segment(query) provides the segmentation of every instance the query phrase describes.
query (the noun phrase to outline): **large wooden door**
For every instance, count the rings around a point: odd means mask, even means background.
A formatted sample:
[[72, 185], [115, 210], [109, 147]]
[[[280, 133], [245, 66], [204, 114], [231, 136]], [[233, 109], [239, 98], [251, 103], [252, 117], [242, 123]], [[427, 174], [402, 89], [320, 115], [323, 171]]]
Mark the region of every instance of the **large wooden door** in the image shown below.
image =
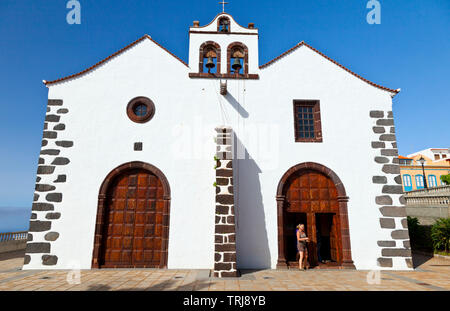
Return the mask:
[[105, 221], [102, 239], [102, 251], [99, 263], [101, 267], [160, 267], [163, 238], [163, 230], [164, 190], [160, 180], [157, 176], [145, 170], [139, 169], [131, 169], [117, 176], [108, 190], [106, 200]]
[[[305, 213], [307, 217], [306, 231], [310, 240], [308, 244], [309, 257], [311, 265], [318, 265], [317, 246], [317, 240], [316, 215], [321, 214], [334, 214], [333, 221], [332, 230], [330, 239], [333, 245], [330, 251], [334, 253], [333, 257], [337, 259], [342, 258], [338, 253], [342, 250], [338, 249], [340, 236], [338, 223], [340, 217], [336, 217], [339, 213], [338, 193], [335, 185], [329, 177], [320, 172], [306, 169], [294, 173], [288, 180], [285, 187], [285, 192], [286, 200], [284, 217], [287, 218], [294, 213]], [[289, 219], [284, 222], [289, 223]], [[286, 258], [291, 257], [286, 254]], [[285, 246], [290, 248], [290, 245]]]

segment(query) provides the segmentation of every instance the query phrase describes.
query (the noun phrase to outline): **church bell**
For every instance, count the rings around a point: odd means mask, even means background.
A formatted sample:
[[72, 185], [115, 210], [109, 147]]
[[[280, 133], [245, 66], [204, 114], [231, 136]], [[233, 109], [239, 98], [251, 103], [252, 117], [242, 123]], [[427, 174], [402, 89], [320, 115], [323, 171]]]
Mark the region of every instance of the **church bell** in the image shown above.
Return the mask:
[[206, 62], [206, 66], [208, 69], [208, 73], [209, 73], [211, 69], [215, 67], [215, 65], [212, 59], [212, 57], [208, 57], [207, 64]]
[[239, 58], [235, 58], [233, 63], [232, 66], [233, 69], [237, 74], [239, 71], [242, 67], [241, 63], [240, 62]]

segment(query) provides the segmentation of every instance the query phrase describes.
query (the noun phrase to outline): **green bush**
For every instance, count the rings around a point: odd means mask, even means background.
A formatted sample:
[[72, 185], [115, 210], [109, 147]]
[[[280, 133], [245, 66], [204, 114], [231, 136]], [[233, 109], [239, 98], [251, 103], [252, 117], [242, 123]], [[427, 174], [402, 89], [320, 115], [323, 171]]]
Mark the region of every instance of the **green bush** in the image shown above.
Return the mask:
[[448, 218], [442, 218], [438, 219], [431, 229], [431, 236], [433, 243], [433, 247], [435, 251], [443, 250], [447, 253], [450, 248], [450, 217]]
[[450, 174], [446, 175], [441, 175], [440, 179], [447, 185], [450, 185]]

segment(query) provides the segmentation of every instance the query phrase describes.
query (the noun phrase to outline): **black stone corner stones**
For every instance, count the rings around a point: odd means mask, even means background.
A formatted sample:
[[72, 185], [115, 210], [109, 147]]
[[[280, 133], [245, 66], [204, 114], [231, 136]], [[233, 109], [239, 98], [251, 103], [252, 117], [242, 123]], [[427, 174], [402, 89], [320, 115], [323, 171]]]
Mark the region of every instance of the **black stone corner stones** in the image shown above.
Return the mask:
[[408, 239], [409, 241], [409, 234], [408, 230], [395, 230], [391, 232], [391, 237], [394, 239], [401, 239], [405, 240]]
[[51, 131], [44, 131], [43, 134], [43, 138], [48, 139], [53, 139], [57, 138], [57, 132]]
[[376, 124], [382, 126], [394, 126], [394, 120], [392, 119], [380, 119], [378, 120], [377, 120]]
[[46, 195], [46, 200], [50, 202], [61, 202], [62, 200], [62, 193], [50, 193]]
[[30, 221], [29, 232], [42, 232], [50, 230], [51, 226], [51, 222], [49, 221]]
[[411, 253], [410, 249], [400, 248], [383, 248], [382, 251], [382, 256], [385, 257], [411, 257]]
[[390, 162], [388, 158], [384, 157], [376, 156], [374, 159], [376, 163], [378, 163], [383, 164], [388, 163]]
[[45, 217], [47, 219], [59, 219], [61, 217], [61, 213], [57, 212], [49, 212], [51, 213], [47, 213]]
[[48, 99], [48, 105], [51, 106], [62, 106], [63, 102], [62, 100], [58, 99]]
[[380, 135], [380, 141], [396, 141], [396, 136], [393, 134], [384, 134]]
[[393, 267], [393, 263], [392, 258], [378, 258], [377, 261], [378, 262], [378, 266], [383, 267]]
[[[24, 264], [28, 264], [31, 259], [30, 253], [41, 253], [42, 265], [56, 265], [58, 261], [58, 257], [50, 254], [51, 246], [51, 242], [56, 241], [59, 237], [59, 233], [51, 231], [52, 221], [61, 217], [60, 213], [54, 212], [54, 206], [52, 202], [62, 202], [62, 193], [49, 191], [56, 191], [56, 185], [40, 183], [41, 177], [37, 176], [35, 190], [43, 196], [43, 192], [50, 192], [45, 195], [46, 202], [34, 202], [32, 206], [32, 211], [47, 212], [45, 216], [45, 220], [37, 220], [37, 214], [33, 213], [30, 221], [29, 230], [29, 235], [34, 232], [41, 232], [45, 233], [42, 240], [33, 242], [33, 238], [27, 243]], [[58, 109], [56, 114], [50, 114], [50, 111], [55, 111], [49, 106], [62, 106], [63, 100], [49, 99], [48, 101], [47, 114], [45, 120], [45, 129], [43, 132], [43, 141], [42, 146], [48, 145], [48, 139], [56, 139], [58, 135], [57, 130], [65, 130], [65, 124], [58, 123], [61, 118], [60, 114], [68, 113], [68, 109], [62, 108]], [[61, 157], [55, 157], [53, 160], [43, 157], [47, 161], [40, 161], [37, 170], [37, 175], [52, 175], [55, 171], [56, 165], [66, 165], [71, 161], [67, 158]], [[49, 148], [41, 150], [41, 155], [54, 156], [58, 156], [62, 150]], [[67, 148], [74, 146], [72, 141], [59, 140], [55, 142], [56, 146]], [[59, 175], [57, 176], [50, 176], [54, 183], [66, 181], [66, 175]], [[52, 161], [51, 165], [41, 165], [47, 162]], [[53, 124], [53, 130], [48, 130]]]
[[50, 232], [46, 234], [44, 238], [45, 238], [46, 241], [54, 241], [58, 239], [59, 235], [59, 233], [55, 232]]
[[387, 177], [383, 176], [373, 176], [372, 178], [372, 182], [375, 184], [386, 184], [387, 182]]
[[58, 260], [58, 257], [53, 255], [43, 255], [42, 258], [42, 264], [45, 265], [56, 265]]
[[55, 149], [42, 149], [40, 153], [42, 155], [59, 155], [60, 151], [61, 150]]
[[376, 149], [379, 148], [385, 148], [386, 146], [385, 142], [373, 141], [371, 143], [372, 148]]
[[402, 206], [384, 206], [380, 208], [380, 210], [381, 214], [385, 217], [406, 217], [406, 209]]
[[380, 224], [381, 228], [391, 229], [395, 229], [395, 222], [394, 218], [380, 218]]
[[42, 165], [38, 166], [37, 174], [39, 175], [40, 174], [52, 174], [54, 172], [55, 168], [55, 166], [47, 166]]
[[393, 201], [391, 197], [387, 195], [382, 195], [384, 196], [377, 196], [375, 199], [376, 204], [381, 205], [392, 205], [393, 203]]
[[53, 128], [54, 131], [60, 131], [65, 130], [65, 124], [60, 123], [60, 124], [55, 125]]
[[56, 115], [49, 114], [51, 115], [47, 115], [45, 119], [46, 122], [59, 122], [60, 118], [60, 116]]
[[27, 244], [25, 252], [28, 253], [50, 253], [50, 243], [43, 243], [40, 242], [36, 243], [27, 243]]
[[58, 175], [57, 179], [52, 182], [56, 183], [62, 183], [66, 182], [66, 175]]
[[53, 204], [47, 203], [42, 203], [38, 202], [40, 203], [33, 203], [32, 206], [32, 210], [35, 211], [53, 211], [54, 209], [54, 208]]
[[395, 164], [386, 164], [382, 166], [382, 171], [387, 174], [400, 174], [400, 169], [399, 165]]
[[382, 193], [389, 194], [403, 194], [403, 189], [401, 185], [385, 185], [384, 187], [383, 185]]
[[370, 111], [370, 117], [373, 118], [383, 118], [384, 116], [384, 112], [382, 111], [375, 110], [377, 111]]
[[36, 184], [35, 186], [35, 190], [39, 192], [45, 192], [55, 190], [56, 188], [55, 186], [44, 184]]
[[63, 157], [56, 157], [51, 164], [54, 165], [66, 165], [71, 162], [70, 161], [68, 158]]
[[74, 145], [73, 141], [55, 141], [56, 145], [61, 147], [68, 148], [72, 147]]

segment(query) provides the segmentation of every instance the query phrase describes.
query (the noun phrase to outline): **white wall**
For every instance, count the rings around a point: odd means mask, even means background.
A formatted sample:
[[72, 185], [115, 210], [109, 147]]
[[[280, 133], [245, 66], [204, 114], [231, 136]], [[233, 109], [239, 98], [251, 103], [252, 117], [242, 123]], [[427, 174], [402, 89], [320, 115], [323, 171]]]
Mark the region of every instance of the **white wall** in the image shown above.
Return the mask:
[[[332, 169], [341, 179], [350, 198], [348, 205], [350, 232], [353, 259], [357, 269], [378, 269], [376, 261], [381, 254], [376, 241], [385, 239], [379, 225], [379, 211], [373, 200], [380, 190], [372, 185], [372, 175], [379, 175], [379, 169], [373, 161], [374, 152], [371, 148], [372, 132], [369, 110], [391, 110], [392, 103], [389, 94], [358, 79], [304, 46], [261, 71], [257, 67], [257, 36], [248, 35], [246, 44], [251, 52], [251, 73], [259, 73], [260, 80], [228, 80], [228, 96], [219, 95], [219, 81], [208, 79], [191, 79], [187, 76], [190, 69], [149, 40], [144, 41], [93, 71], [78, 78], [50, 86], [49, 99], [62, 99], [69, 112], [65, 117], [66, 129], [59, 139], [73, 140], [75, 144], [65, 155], [72, 161], [66, 168], [67, 182], [60, 185], [64, 201], [57, 207], [62, 215], [60, 219], [53, 221], [52, 230], [60, 233], [60, 238], [52, 244], [52, 253], [59, 257], [58, 263], [54, 268], [69, 268], [73, 261], [80, 263], [82, 269], [90, 269], [91, 263], [99, 187], [109, 172], [125, 162], [142, 161], [158, 167], [166, 176], [171, 188], [171, 204], [168, 261], [168, 268], [213, 268], [215, 190], [213, 184], [215, 176], [214, 165], [214, 127], [221, 124], [231, 125], [252, 159], [237, 160], [237, 222], [238, 267], [243, 268], [275, 268], [278, 254], [277, 231], [276, 188], [282, 175], [293, 165], [309, 161], [320, 163]], [[320, 99], [323, 137], [323, 143], [294, 143], [293, 99]], [[137, 96], [148, 96], [156, 105], [155, 117], [147, 123], [139, 124], [129, 121], [126, 112], [128, 101]], [[213, 40], [222, 45], [237, 40], [232, 35], [213, 39], [204, 35], [191, 36], [191, 46], [195, 46], [204, 40]], [[198, 57], [190, 54], [191, 69], [196, 71]], [[133, 142], [143, 142], [143, 151], [133, 151]], [[27, 268], [42, 268], [33, 259]], [[253, 127], [259, 130], [249, 135]]]

